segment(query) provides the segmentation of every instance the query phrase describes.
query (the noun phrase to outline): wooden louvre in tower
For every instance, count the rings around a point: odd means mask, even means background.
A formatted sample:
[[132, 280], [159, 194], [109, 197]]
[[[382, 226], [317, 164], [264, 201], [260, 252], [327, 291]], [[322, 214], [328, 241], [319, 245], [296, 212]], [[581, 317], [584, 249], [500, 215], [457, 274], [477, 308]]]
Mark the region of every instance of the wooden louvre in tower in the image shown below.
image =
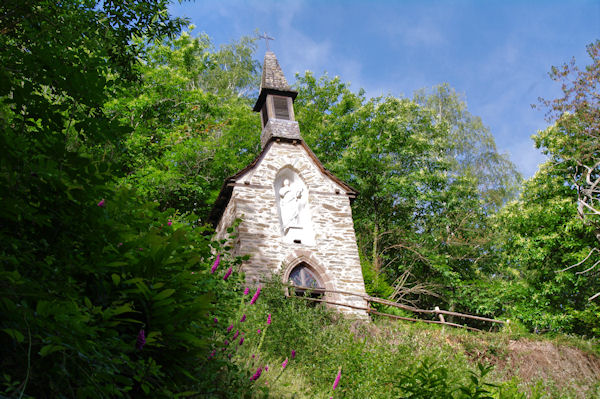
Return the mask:
[[276, 119], [291, 120], [290, 115], [288, 103], [288, 98], [280, 96], [273, 96], [273, 101], [275, 117]]

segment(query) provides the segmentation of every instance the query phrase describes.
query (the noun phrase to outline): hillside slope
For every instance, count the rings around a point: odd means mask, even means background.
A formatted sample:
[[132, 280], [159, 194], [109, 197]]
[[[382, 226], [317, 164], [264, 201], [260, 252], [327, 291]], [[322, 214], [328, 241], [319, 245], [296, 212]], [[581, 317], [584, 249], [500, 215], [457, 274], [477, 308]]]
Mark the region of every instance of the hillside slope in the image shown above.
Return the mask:
[[[476, 390], [486, 391], [495, 398], [600, 398], [600, 358], [598, 341], [569, 337], [548, 337], [524, 333], [515, 326], [496, 333], [474, 333], [451, 328], [378, 319], [368, 322], [346, 320], [336, 313], [323, 308], [307, 306], [305, 302], [298, 299], [284, 299], [277, 287], [266, 287], [264, 297], [253, 307], [241, 310], [249, 316], [243, 327], [246, 332], [246, 343], [234, 351], [232, 360], [246, 370], [270, 367], [255, 382], [251, 397], [294, 398], [332, 397], [337, 398], [464, 398], [477, 397]], [[340, 366], [342, 371], [339, 384], [333, 392], [332, 385]], [[266, 324], [267, 314], [271, 314], [272, 324]]]

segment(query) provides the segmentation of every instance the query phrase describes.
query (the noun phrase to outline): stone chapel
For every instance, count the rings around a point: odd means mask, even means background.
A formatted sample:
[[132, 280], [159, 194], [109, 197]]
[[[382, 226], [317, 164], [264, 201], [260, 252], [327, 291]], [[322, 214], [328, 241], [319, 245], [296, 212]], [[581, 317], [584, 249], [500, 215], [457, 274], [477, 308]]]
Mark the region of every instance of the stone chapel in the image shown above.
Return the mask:
[[[261, 152], [251, 164], [226, 180], [214, 206], [210, 219], [216, 227], [217, 239], [227, 237], [227, 230], [237, 218], [241, 219], [232, 245], [234, 255], [250, 255], [250, 259], [242, 265], [247, 281], [253, 283], [274, 273], [280, 273], [284, 282], [301, 287], [320, 288], [329, 291], [343, 291], [365, 295], [364, 281], [362, 275], [351, 210], [351, 201], [356, 195], [356, 191], [326, 170], [301, 137], [298, 123], [294, 117], [293, 103], [298, 93], [290, 88], [273, 52], [267, 51], [265, 55], [259, 96], [253, 110], [260, 113], [262, 123]], [[365, 309], [368, 305], [362, 296], [325, 292], [324, 299]], [[367, 317], [367, 311], [344, 306], [336, 306], [341, 312], [360, 317]]]

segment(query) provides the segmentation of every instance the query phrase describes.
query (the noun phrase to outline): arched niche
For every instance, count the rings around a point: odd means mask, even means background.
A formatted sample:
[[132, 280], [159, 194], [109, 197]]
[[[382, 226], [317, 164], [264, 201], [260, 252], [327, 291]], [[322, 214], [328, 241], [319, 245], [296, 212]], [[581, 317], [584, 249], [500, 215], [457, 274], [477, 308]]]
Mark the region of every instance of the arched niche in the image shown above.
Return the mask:
[[278, 211], [281, 235], [284, 242], [292, 244], [307, 245], [314, 245], [315, 243], [309, 204], [309, 195], [308, 188], [298, 173], [291, 166], [285, 166], [276, 175], [274, 183], [274, 189]]

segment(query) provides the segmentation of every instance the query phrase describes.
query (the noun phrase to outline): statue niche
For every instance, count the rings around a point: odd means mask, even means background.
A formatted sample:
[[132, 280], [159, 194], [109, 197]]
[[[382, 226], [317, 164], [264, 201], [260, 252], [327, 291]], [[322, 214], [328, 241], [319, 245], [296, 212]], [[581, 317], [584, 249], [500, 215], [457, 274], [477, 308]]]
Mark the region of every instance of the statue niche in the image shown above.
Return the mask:
[[314, 236], [308, 203], [308, 189], [298, 174], [292, 168], [283, 168], [277, 175], [275, 180], [274, 187], [279, 212], [281, 231], [284, 242], [309, 245], [314, 245]]

